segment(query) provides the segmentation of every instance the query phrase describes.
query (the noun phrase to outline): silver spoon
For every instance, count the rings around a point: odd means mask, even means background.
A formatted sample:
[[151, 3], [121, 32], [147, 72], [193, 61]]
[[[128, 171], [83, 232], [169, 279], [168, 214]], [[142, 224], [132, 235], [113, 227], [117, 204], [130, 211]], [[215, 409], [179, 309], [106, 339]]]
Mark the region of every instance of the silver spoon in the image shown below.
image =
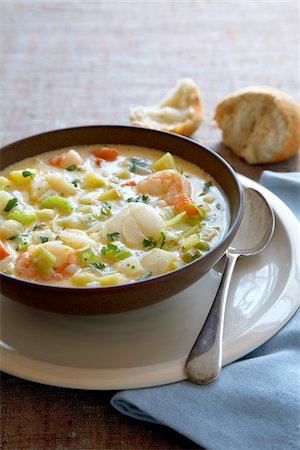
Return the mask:
[[262, 251], [268, 244], [273, 234], [275, 226], [275, 217], [271, 208], [263, 196], [257, 191], [251, 188], [245, 188], [245, 209], [242, 221], [235, 237], [225, 256], [225, 264], [221, 282], [211, 309], [202, 329], [188, 357], [186, 365], [186, 371], [190, 379], [195, 382], [201, 384], [205, 384], [215, 380], [220, 375], [222, 364], [222, 342], [225, 311], [230, 282], [237, 259], [241, 256], [249, 256], [254, 255]]

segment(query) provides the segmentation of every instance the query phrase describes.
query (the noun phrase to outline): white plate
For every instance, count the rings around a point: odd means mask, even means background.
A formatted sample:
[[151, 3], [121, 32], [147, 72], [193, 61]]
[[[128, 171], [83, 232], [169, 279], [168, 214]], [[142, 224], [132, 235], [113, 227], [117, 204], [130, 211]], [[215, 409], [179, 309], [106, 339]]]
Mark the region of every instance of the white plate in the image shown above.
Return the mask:
[[[186, 358], [208, 313], [219, 283], [220, 274], [213, 268], [203, 279], [182, 293], [161, 303], [140, 310], [109, 316], [90, 317], [84, 316], [67, 316], [48, 313], [32, 309], [5, 298], [1, 299], [2, 326], [1, 337], [1, 367], [3, 371], [29, 380], [52, 385], [74, 388], [99, 389], [116, 389], [133, 388], [165, 384], [185, 379], [184, 367]], [[238, 260], [229, 295], [224, 335], [223, 365], [227, 364], [245, 355], [266, 341], [285, 325], [298, 308], [300, 301], [299, 271], [300, 253], [298, 221], [282, 201], [261, 186], [245, 177], [240, 177], [244, 184], [257, 189], [270, 201], [276, 216], [276, 230], [273, 238], [266, 250], [259, 255]]]

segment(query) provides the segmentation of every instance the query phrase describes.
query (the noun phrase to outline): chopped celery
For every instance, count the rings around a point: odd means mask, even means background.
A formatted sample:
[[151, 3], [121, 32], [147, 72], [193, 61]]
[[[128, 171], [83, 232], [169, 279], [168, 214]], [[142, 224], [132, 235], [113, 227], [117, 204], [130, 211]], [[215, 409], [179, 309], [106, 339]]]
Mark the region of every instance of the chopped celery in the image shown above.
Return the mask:
[[105, 182], [97, 173], [93, 172], [90, 172], [85, 175], [84, 176], [81, 184], [82, 188], [87, 189], [91, 189], [105, 186]]
[[186, 231], [180, 234], [179, 239], [184, 239], [195, 233], [200, 229], [199, 224], [197, 224], [193, 226]]
[[106, 257], [114, 261], [120, 261], [129, 257], [130, 256], [132, 256], [132, 252], [124, 246], [109, 243], [101, 249], [101, 253]]
[[197, 248], [204, 251], [208, 251], [210, 248], [208, 244], [203, 240], [201, 238], [199, 235], [200, 234], [195, 233], [186, 238], [182, 244], [182, 248], [184, 251], [193, 248]]
[[210, 241], [217, 235], [217, 231], [208, 227], [206, 227], [202, 229], [200, 235], [202, 239], [202, 240], [209, 241]]
[[72, 212], [73, 208], [70, 202], [64, 198], [60, 196], [56, 195], [50, 195], [43, 200], [40, 205], [41, 209], [55, 209], [61, 213], [63, 213], [68, 214]]
[[91, 248], [88, 248], [88, 249], [78, 252], [78, 255], [81, 266], [85, 266], [84, 267], [91, 265], [89, 264], [101, 263], [103, 260], [103, 256], [100, 254], [95, 250]]
[[156, 171], [160, 171], [170, 169], [177, 170], [177, 169], [174, 157], [168, 152], [163, 155], [163, 156], [153, 163], [152, 168]]
[[100, 194], [98, 198], [99, 198], [100, 201], [106, 201], [117, 200], [121, 198], [121, 196], [117, 190], [114, 188]]
[[215, 199], [214, 197], [206, 197], [202, 200], [205, 202], [209, 204], [213, 203]]
[[166, 226], [169, 227], [174, 227], [184, 220], [186, 216], [186, 212], [184, 211], [182, 212], [166, 222]]
[[185, 263], [189, 263], [195, 260], [196, 259], [200, 258], [202, 256], [202, 252], [200, 250], [196, 249], [191, 249], [183, 253], [182, 258], [182, 259]]
[[21, 210], [17, 210], [10, 212], [7, 216], [7, 218], [10, 220], [14, 220], [20, 223], [25, 226], [27, 226], [29, 225], [37, 219], [37, 218], [34, 212]]
[[33, 255], [33, 264], [38, 267], [38, 268], [42, 274], [46, 275], [50, 275], [56, 262], [56, 257], [49, 252], [45, 247], [39, 246], [36, 250]]

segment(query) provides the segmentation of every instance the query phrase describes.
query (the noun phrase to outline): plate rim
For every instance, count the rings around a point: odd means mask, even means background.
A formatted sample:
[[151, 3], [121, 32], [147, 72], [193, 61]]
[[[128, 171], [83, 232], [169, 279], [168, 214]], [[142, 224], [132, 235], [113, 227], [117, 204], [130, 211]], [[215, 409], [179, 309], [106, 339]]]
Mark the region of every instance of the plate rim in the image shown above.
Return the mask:
[[[181, 357], [171, 361], [139, 367], [106, 369], [70, 367], [33, 359], [1, 346], [0, 351], [0, 369], [9, 374], [30, 381], [57, 387], [96, 390], [112, 390], [131, 389], [157, 386], [182, 381], [187, 378], [184, 370], [185, 358]], [[224, 342], [223, 365], [226, 365], [244, 356], [262, 345], [283, 328], [296, 312], [300, 305], [300, 297], [295, 299], [288, 312], [284, 318], [267, 332], [259, 333], [257, 329], [261, 320], [269, 314], [274, 308], [278, 308], [290, 292], [294, 290], [295, 279], [291, 279], [299, 269], [300, 261], [300, 246], [295, 244], [300, 230], [300, 225], [296, 217], [283, 201], [265, 187], [243, 175], [238, 176], [243, 185], [256, 189], [263, 194], [270, 203], [279, 206], [289, 218], [285, 224], [285, 230], [291, 242], [292, 256], [292, 266], [284, 289], [271, 306], [261, 315], [257, 321], [239, 336], [239, 350], [234, 348], [235, 339]], [[249, 341], [249, 335], [251, 335], [251, 344], [245, 349], [245, 341]], [[276, 215], [282, 216], [275, 211]]]

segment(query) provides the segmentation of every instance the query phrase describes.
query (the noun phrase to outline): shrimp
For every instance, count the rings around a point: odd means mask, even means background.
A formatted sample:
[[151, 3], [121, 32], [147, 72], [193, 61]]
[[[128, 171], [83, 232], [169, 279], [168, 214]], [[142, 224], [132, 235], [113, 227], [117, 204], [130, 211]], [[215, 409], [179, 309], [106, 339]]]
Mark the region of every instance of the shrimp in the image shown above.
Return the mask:
[[165, 201], [167, 205], [175, 205], [176, 201], [180, 195], [186, 194], [189, 198], [192, 194], [192, 189], [190, 181], [185, 177], [180, 174], [174, 170], [171, 169], [167, 170], [163, 170], [150, 175], [146, 178], [138, 182], [137, 187], [138, 192], [142, 194], [148, 194], [159, 197], [162, 197]]
[[[34, 257], [33, 259], [34, 250], [39, 246], [31, 245], [27, 251], [20, 254], [15, 264], [15, 274], [20, 277], [34, 281], [59, 281], [69, 277], [78, 270], [79, 267], [77, 263], [77, 256], [74, 250], [57, 242], [50, 242], [42, 245], [56, 257], [56, 262], [51, 273], [49, 274], [43, 274], [34, 263]], [[49, 247], [47, 244], [54, 244]]]
[[59, 167], [65, 169], [66, 169], [72, 166], [77, 166], [81, 164], [82, 164], [82, 159], [78, 152], [74, 150], [70, 150], [67, 152], [56, 155], [52, 158], [49, 160], [49, 164], [55, 167]]

